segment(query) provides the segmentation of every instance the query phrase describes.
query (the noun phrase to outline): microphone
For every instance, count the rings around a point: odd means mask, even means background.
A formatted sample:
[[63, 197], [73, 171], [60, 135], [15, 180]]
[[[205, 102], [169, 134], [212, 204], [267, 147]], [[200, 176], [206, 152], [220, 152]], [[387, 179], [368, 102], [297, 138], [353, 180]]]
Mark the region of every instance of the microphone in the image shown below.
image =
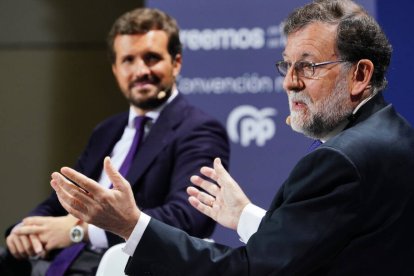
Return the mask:
[[289, 125], [290, 127], [291, 123], [291, 116], [289, 116], [291, 115], [287, 116], [286, 121], [285, 121], [287, 125]]
[[157, 99], [161, 100], [162, 99], [166, 97], [167, 95], [165, 91], [159, 91], [157, 95]]

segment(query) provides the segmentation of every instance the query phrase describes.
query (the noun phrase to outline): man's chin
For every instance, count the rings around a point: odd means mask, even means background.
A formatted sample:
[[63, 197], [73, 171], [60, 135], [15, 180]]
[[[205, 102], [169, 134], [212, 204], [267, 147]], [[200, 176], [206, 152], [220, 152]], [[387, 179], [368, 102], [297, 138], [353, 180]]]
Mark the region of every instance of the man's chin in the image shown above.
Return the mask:
[[305, 125], [304, 119], [301, 117], [296, 115], [296, 116], [292, 114], [290, 118], [290, 125], [292, 130], [296, 132], [300, 133], [308, 137], [314, 138], [313, 137], [313, 133], [311, 133]]
[[170, 95], [168, 95], [160, 99], [158, 97], [154, 96], [144, 99], [134, 99], [130, 100], [130, 103], [134, 106], [140, 109], [145, 110], [153, 110], [159, 107], [166, 102]]
[[300, 133], [305, 133], [303, 132], [303, 128], [302, 126], [297, 124], [298, 123], [291, 122], [290, 126], [293, 131]]
[[289, 124], [294, 131], [302, 133], [303, 123], [301, 119], [296, 115], [292, 113], [291, 112], [290, 119], [290, 124]]

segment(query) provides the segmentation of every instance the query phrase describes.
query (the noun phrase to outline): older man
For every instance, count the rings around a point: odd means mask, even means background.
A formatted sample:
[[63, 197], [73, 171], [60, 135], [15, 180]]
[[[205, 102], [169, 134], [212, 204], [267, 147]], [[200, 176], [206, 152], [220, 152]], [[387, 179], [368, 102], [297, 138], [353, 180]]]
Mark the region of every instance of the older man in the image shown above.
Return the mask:
[[106, 159], [105, 165], [119, 191], [104, 191], [92, 181], [68, 168], [62, 168], [61, 173], [71, 177], [90, 192], [86, 194], [66, 181], [60, 173], [54, 173], [51, 183], [67, 211], [85, 220], [93, 222], [124, 237], [127, 241], [125, 252], [132, 255], [125, 272], [138, 275], [252, 275], [413, 275], [414, 237], [414, 129], [383, 99], [382, 92], [386, 85], [385, 74], [391, 58], [391, 46], [378, 24], [359, 6], [350, 0], [317, 0], [294, 11], [288, 18], [284, 30], [288, 38], [282, 61], [276, 64], [278, 70], [284, 77], [284, 87], [288, 95], [292, 129], [317, 140], [314, 149], [299, 161], [276, 195], [267, 213], [253, 205], [217, 159], [213, 168], [202, 167], [202, 173], [220, 185], [193, 175], [192, 183], [203, 188], [203, 192], [193, 187], [188, 189], [191, 204], [223, 225], [237, 230], [247, 245], [235, 249], [220, 245], [203, 242], [148, 216], [135, 207], [129, 216], [109, 221], [107, 213], [112, 213], [114, 218], [124, 210], [131, 210], [133, 203], [108, 203], [108, 198], [119, 196], [126, 199], [131, 198], [127, 184]]

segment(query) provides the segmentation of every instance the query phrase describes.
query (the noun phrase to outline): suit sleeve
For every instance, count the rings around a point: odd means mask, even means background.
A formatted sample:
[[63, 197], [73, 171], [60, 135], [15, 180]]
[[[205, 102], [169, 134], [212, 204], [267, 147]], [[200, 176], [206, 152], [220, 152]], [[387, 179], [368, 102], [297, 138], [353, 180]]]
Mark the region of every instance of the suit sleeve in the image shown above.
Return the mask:
[[177, 229], [173, 229], [156, 221], [151, 221], [126, 269], [127, 273], [153, 273], [153, 275], [286, 275], [307, 275], [313, 272], [317, 274], [319, 268], [344, 248], [354, 234], [359, 224], [358, 215], [361, 205], [361, 179], [357, 169], [344, 155], [334, 150], [325, 148], [315, 151], [301, 160], [294, 169], [271, 205], [258, 230], [249, 240], [246, 246], [235, 249], [216, 244], [212, 244], [188, 236]]

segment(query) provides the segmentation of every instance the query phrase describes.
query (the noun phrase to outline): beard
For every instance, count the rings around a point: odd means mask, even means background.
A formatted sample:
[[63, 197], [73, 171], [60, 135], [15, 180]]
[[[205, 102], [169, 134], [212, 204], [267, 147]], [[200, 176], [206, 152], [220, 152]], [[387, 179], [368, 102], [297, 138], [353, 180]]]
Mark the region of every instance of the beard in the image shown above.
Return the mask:
[[[144, 110], [153, 110], [159, 107], [166, 102], [171, 95], [172, 91], [172, 83], [170, 87], [163, 87], [159, 85], [161, 81], [157, 76], [151, 75], [144, 75], [144, 76], [133, 81], [129, 84], [128, 89], [128, 95], [127, 99], [129, 103], [138, 108]], [[146, 91], [146, 93], [151, 94], [152, 92], [153, 96], [148, 97], [144, 99], [140, 99], [139, 97], [134, 97], [133, 91], [135, 83], [141, 83], [143, 82], [150, 83], [158, 88], [156, 92]]]
[[[158, 91], [155, 95], [144, 100], [134, 98], [130, 92], [130, 97], [128, 97], [128, 99], [129, 103], [138, 108], [144, 110], [153, 110], [159, 107], [166, 102], [171, 95], [172, 94], [172, 90], [171, 88], [168, 90], [164, 90]], [[164, 92], [166, 96], [160, 98], [157, 96]]]
[[[289, 95], [289, 103], [291, 111], [291, 126], [293, 130], [304, 134], [304, 135], [314, 139], [319, 139], [324, 138], [352, 114], [353, 110], [353, 105], [351, 104], [350, 95], [347, 89], [347, 82], [345, 76], [344, 78], [341, 73], [338, 78], [333, 91], [326, 97], [314, 103], [306, 92], [291, 92]], [[292, 111], [292, 107], [291, 105], [293, 101], [300, 101], [307, 105], [307, 113], [300, 111]]]

